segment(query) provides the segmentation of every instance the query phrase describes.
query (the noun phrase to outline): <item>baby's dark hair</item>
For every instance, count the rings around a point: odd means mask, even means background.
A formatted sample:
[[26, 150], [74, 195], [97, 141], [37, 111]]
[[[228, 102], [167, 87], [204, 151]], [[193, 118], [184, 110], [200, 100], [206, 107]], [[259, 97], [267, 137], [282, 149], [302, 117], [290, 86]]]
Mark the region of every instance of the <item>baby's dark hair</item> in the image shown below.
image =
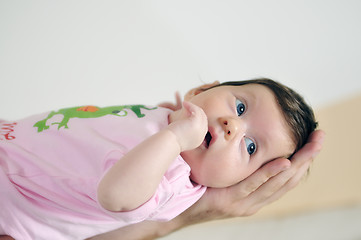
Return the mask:
[[316, 129], [318, 124], [315, 119], [314, 113], [311, 107], [307, 104], [302, 96], [290, 88], [280, 83], [270, 79], [266, 78], [258, 78], [254, 79], [242, 81], [238, 81], [224, 82], [213, 87], [226, 86], [239, 86], [249, 84], [259, 84], [267, 87], [273, 92], [282, 111], [286, 121], [290, 129], [293, 136], [293, 140], [296, 146], [295, 150], [289, 158], [303, 146], [305, 145], [307, 141], [310, 134]]

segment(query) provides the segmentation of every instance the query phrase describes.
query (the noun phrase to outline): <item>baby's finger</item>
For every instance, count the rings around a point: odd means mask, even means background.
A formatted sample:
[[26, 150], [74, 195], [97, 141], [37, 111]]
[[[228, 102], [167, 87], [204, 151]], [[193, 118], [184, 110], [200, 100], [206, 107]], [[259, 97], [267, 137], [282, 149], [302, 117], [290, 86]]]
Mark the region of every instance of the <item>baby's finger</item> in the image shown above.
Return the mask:
[[175, 94], [176, 102], [176, 106], [175, 104], [176, 109], [174, 110], [178, 110], [182, 108], [182, 99], [180, 93], [177, 91]]
[[185, 111], [187, 117], [188, 117], [195, 114], [195, 110], [196, 112], [194, 105], [189, 102], [185, 101], [183, 103], [183, 108]]
[[172, 103], [168, 102], [164, 102], [157, 105], [160, 107], [167, 108], [174, 111], [175, 109], [176, 111], [177, 106]]
[[160, 107], [162, 107], [170, 109], [174, 111], [179, 110], [182, 108], [182, 100], [181, 96], [179, 92], [176, 92], [175, 94], [176, 102], [175, 104], [170, 102], [163, 102], [157, 105]]
[[183, 109], [185, 109], [188, 117], [193, 116], [197, 116], [201, 118], [206, 119], [206, 116], [204, 112], [201, 108], [194, 104], [190, 102], [184, 101], [183, 104]]

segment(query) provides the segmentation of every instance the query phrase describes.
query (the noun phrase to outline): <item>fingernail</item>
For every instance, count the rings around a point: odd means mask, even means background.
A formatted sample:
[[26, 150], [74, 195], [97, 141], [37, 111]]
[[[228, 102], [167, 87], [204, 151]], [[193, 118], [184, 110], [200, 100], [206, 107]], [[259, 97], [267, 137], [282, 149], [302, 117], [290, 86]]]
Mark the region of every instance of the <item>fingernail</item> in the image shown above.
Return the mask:
[[284, 166], [281, 171], [283, 171], [287, 170], [292, 166], [290, 165], [286, 165], [288, 166]]
[[324, 131], [323, 134], [319, 140], [319, 141], [322, 145], [323, 143], [324, 142], [326, 133]]
[[317, 156], [320, 152], [321, 151], [316, 151], [318, 152], [315, 152], [312, 156], [313, 159], [317, 157]]
[[291, 162], [289, 161], [288, 160], [287, 164], [286, 164], [283, 166], [281, 171], [284, 171], [290, 168], [291, 166]]

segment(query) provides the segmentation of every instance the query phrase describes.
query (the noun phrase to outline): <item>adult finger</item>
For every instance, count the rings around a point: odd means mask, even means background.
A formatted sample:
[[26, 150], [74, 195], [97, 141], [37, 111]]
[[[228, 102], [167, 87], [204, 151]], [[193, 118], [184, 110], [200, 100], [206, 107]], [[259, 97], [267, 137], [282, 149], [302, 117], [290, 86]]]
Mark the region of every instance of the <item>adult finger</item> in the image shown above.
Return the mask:
[[[290, 174], [289, 176], [291, 176], [287, 182], [286, 182], [284, 187], [280, 188], [280, 190], [275, 193], [268, 201], [269, 202], [275, 201], [291, 189], [298, 185], [298, 184], [305, 175], [314, 159], [322, 149], [322, 145], [324, 140], [325, 134], [322, 130], [316, 130], [310, 137], [308, 143], [293, 156], [292, 160], [292, 166], [289, 172], [285, 171], [283, 174]], [[282, 173], [280, 176], [282, 177]]]
[[264, 166], [259, 169], [251, 175], [241, 182], [233, 186], [229, 187], [230, 191], [233, 192], [233, 197], [236, 199], [242, 199], [254, 192], [271, 178], [290, 167], [290, 161], [287, 159], [278, 159], [268, 163]]
[[[305, 146], [296, 153], [294, 155], [291, 160], [292, 164], [291, 166], [289, 160], [282, 158], [277, 159], [265, 165], [239, 184], [241, 189], [240, 196], [243, 197], [253, 192], [262, 186], [262, 187], [270, 192], [268, 195], [266, 191], [259, 191], [258, 195], [259, 194], [264, 196], [261, 198], [268, 197], [272, 193], [276, 191], [280, 188], [294, 176], [297, 175], [302, 175], [306, 172], [301, 169], [303, 165], [305, 169], [308, 168], [309, 164], [321, 149], [324, 136], [324, 132], [320, 130], [317, 130], [310, 135], [308, 142]], [[268, 180], [273, 177], [276, 179], [271, 179], [268, 184]], [[287, 168], [291, 168], [286, 171]], [[237, 188], [237, 185], [233, 186]]]
[[248, 207], [247, 215], [252, 215], [264, 206], [265, 206], [279, 199], [280, 198], [292, 189], [296, 187], [303, 177], [307, 171], [311, 162], [307, 162], [299, 167], [297, 173], [291, 177], [287, 180], [288, 176], [279, 178], [281, 174], [271, 179], [266, 183], [262, 186], [255, 192], [249, 196], [249, 201], [254, 203]]
[[325, 136], [325, 132], [323, 130], [317, 129], [319, 130], [316, 130], [311, 133], [307, 142], [309, 143], [310, 142], [317, 142], [321, 144], [322, 146]]
[[278, 199], [282, 196], [287, 192], [297, 186], [298, 184], [306, 173], [309, 167], [313, 160], [320, 151], [321, 149], [325, 134], [322, 130], [316, 130], [310, 137], [308, 143], [293, 156], [291, 168], [280, 173], [275, 176], [264, 184], [256, 191], [250, 196], [250, 201], [257, 202], [259, 204], [254, 204], [250, 210], [250, 212], [255, 212], [262, 207]]

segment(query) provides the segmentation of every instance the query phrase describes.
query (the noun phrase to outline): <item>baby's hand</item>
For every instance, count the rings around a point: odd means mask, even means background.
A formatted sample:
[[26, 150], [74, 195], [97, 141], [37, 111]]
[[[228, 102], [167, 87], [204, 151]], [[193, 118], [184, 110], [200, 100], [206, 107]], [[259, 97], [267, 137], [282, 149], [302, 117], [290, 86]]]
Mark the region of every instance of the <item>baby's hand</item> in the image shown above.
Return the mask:
[[189, 102], [183, 102], [183, 106], [180, 112], [179, 118], [168, 126], [168, 129], [173, 132], [176, 136], [181, 150], [181, 152], [193, 149], [198, 147], [204, 140], [206, 134], [208, 130], [208, 124], [207, 117], [203, 110], [199, 107]]

